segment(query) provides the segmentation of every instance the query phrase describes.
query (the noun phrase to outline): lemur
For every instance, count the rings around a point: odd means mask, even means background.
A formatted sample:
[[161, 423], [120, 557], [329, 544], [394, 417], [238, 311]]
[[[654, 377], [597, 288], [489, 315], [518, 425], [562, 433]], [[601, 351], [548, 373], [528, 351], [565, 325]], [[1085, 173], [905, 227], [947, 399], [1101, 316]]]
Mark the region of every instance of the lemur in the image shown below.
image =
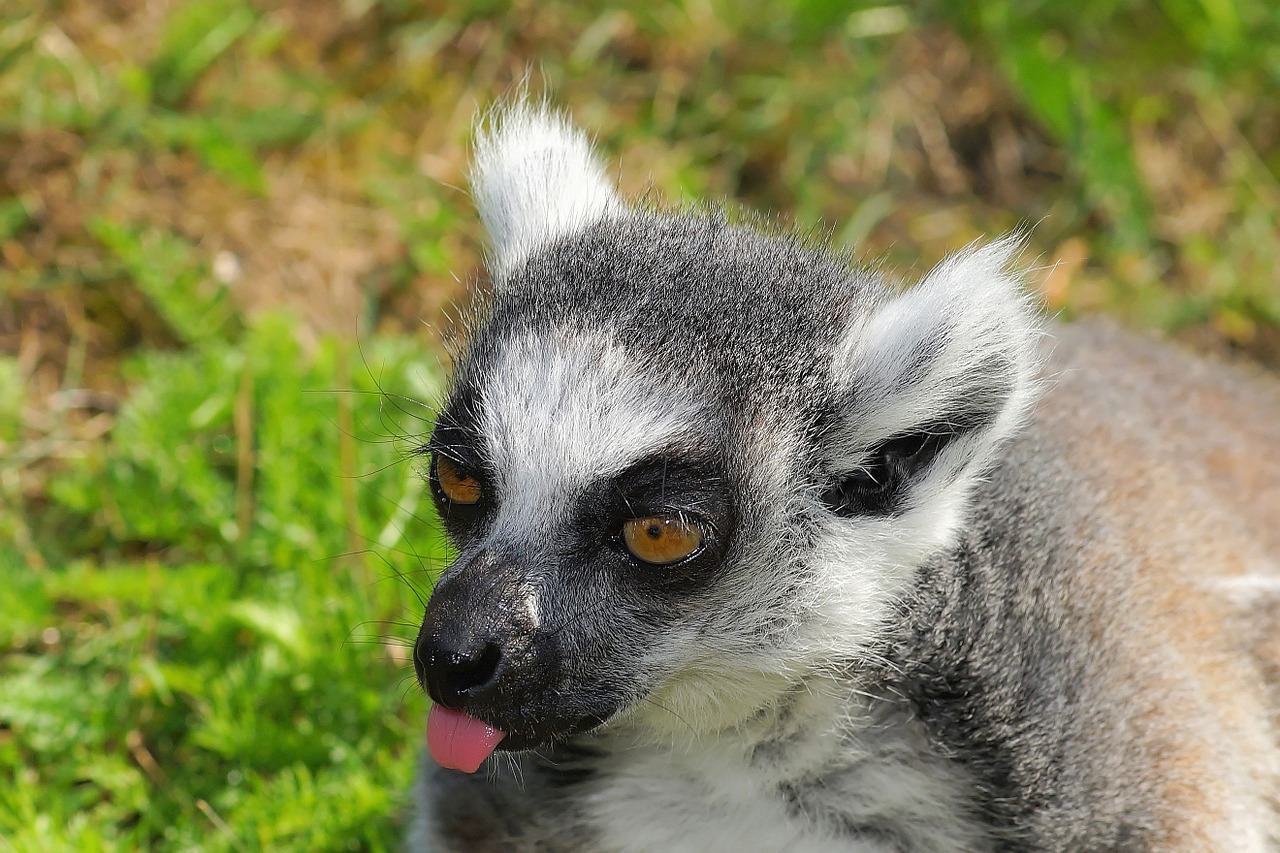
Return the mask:
[[622, 199], [583, 133], [549, 107], [524, 101], [500, 108], [479, 130], [471, 183], [490, 242], [490, 282], [424, 452], [432, 493], [457, 555], [437, 579], [413, 650], [417, 675], [432, 701], [408, 844], [416, 851], [1255, 851], [1280, 849], [1276, 719], [1280, 644], [1280, 383], [1103, 325], [1064, 326], [1042, 320], [1017, 268], [1017, 236], [961, 250], [907, 289], [808, 240], [706, 208], [677, 211]]

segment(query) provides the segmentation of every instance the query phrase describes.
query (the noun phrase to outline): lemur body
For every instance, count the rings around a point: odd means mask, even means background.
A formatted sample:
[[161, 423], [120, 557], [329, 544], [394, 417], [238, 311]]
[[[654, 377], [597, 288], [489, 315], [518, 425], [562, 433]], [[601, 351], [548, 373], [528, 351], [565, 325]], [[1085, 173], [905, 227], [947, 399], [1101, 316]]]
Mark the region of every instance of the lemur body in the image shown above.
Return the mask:
[[474, 184], [492, 244], [493, 297], [472, 329], [431, 442], [433, 490], [459, 553], [433, 592], [414, 653], [420, 677], [434, 699], [431, 751], [454, 768], [486, 762], [474, 776], [425, 762], [416, 793], [413, 850], [690, 851], [1270, 850], [1280, 844], [1274, 686], [1280, 654], [1280, 386], [1105, 328], [1041, 328], [1008, 267], [1011, 240], [956, 255], [904, 293], [811, 247], [707, 214], [640, 211], [621, 202], [580, 133], [540, 108], [513, 107], [480, 142]]

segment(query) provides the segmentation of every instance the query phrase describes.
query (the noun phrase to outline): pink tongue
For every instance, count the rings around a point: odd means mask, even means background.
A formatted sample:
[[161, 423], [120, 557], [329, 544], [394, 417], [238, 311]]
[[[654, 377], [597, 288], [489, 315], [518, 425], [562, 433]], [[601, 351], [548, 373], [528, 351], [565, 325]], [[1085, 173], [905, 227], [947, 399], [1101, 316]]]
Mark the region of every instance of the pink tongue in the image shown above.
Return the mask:
[[428, 745], [432, 758], [443, 767], [474, 773], [486, 758], [490, 756], [506, 733], [466, 714], [434, 704], [429, 713], [427, 728]]

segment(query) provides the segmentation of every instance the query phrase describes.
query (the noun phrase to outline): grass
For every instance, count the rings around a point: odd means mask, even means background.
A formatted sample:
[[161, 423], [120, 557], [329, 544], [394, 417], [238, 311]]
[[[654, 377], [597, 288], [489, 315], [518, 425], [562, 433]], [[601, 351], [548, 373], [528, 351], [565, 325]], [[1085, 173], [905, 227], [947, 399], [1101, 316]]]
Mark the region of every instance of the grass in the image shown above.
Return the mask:
[[0, 13], [0, 775], [0, 849], [393, 849], [427, 706], [411, 681], [406, 648], [432, 575], [446, 555], [412, 456], [442, 382], [440, 340], [477, 267], [483, 242], [465, 194], [465, 150], [473, 113], [529, 74], [571, 109], [615, 161], [624, 190], [676, 200], [721, 196], [913, 274], [967, 241], [1031, 221], [1037, 284], [1048, 307], [1069, 317], [1102, 311], [1204, 348], [1280, 366], [1280, 73], [1280, 9], [1266, 0], [1088, 0], [1082, 3], [863, 4], [813, 0], [774, 4], [767, 16], [724, 0], [610, 4], [361, 0], [341, 4], [44, 0]]
[[[174, 352], [138, 352], [124, 366], [129, 395], [113, 416], [109, 439], [58, 444], [61, 457], [28, 507], [26, 537], [36, 549], [3, 548], [0, 639], [6, 650], [0, 699], [0, 761], [17, 775], [0, 793], [0, 824], [13, 848], [39, 850], [122, 846], [388, 849], [395, 845], [389, 821], [409, 780], [409, 761], [425, 707], [408, 682], [404, 639], [412, 636], [415, 599], [409, 584], [429, 588], [422, 566], [438, 564], [440, 545], [435, 526], [419, 517], [422, 486], [403, 439], [423, 429], [421, 410], [405, 400], [434, 398], [439, 368], [420, 346], [404, 338], [378, 337], [363, 350], [365, 369], [348, 379], [338, 365], [353, 353], [331, 339], [305, 354], [296, 340], [296, 320], [264, 313], [232, 341], [213, 337]], [[358, 479], [343, 480], [346, 456]], [[359, 442], [342, 432], [347, 417]]]

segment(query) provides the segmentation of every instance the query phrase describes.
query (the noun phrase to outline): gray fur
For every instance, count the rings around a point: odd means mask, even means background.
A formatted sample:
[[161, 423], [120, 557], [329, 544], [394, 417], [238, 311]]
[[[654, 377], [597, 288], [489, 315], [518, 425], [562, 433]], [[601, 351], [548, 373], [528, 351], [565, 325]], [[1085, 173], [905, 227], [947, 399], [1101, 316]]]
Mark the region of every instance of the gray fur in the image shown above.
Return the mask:
[[[467, 467], [485, 486], [477, 507], [441, 507], [460, 549], [431, 600], [420, 643], [488, 641], [503, 653], [489, 690], [450, 701], [508, 732], [507, 746], [471, 777], [423, 762], [409, 843], [412, 850], [687, 851], [1277, 850], [1274, 677], [1280, 668], [1273, 616], [1280, 608], [1280, 404], [1277, 385], [1105, 328], [1042, 328], [1010, 269], [1011, 242], [961, 252], [905, 293], [815, 247], [711, 214], [631, 210], [616, 198], [579, 134], [543, 109], [516, 106], [505, 113], [515, 132], [490, 131], [476, 160], [486, 221], [495, 220], [496, 290], [470, 335], [429, 450]], [[660, 510], [702, 519], [708, 547], [669, 569], [638, 565], [616, 546], [616, 519]], [[557, 198], [545, 228], [531, 199], [559, 185], [589, 185], [590, 199]], [[527, 139], [563, 138], [566, 151], [523, 159]], [[431, 663], [418, 671], [425, 683], [442, 684]]]

